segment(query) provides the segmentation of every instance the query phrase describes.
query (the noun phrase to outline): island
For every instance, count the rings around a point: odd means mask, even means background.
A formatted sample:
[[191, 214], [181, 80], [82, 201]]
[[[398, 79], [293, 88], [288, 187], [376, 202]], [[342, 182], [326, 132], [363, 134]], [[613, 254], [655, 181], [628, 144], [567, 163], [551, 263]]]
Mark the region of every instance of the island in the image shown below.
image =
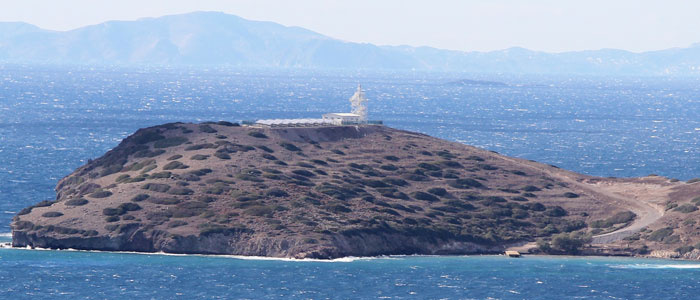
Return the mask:
[[198, 123], [172, 123], [138, 130], [100, 158], [92, 160], [58, 182], [55, 201], [40, 202], [19, 212], [11, 222], [13, 247], [233, 255], [328, 259], [352, 256], [405, 255], [415, 254], [448, 255], [501, 253], [507, 249], [557, 254], [632, 255], [697, 258], [700, 251], [696, 250], [700, 194], [700, 184], [696, 180], [685, 182], [652, 175], [641, 178], [603, 178], [574, 173], [551, 165], [505, 156], [483, 149], [381, 125], [329, 125], [292, 127], [246, 126], [226, 121]]

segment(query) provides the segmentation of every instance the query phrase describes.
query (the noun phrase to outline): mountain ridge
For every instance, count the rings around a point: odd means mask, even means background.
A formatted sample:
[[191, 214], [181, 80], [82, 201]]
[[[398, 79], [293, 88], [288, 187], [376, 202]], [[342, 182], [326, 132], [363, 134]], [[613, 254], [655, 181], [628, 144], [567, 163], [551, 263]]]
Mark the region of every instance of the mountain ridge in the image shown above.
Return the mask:
[[184, 14], [139, 19], [134, 21], [109, 21], [65, 31], [51, 31], [23, 22], [0, 22], [0, 63], [11, 64], [104, 65], [125, 66], [207, 66], [214, 65], [240, 67], [376, 70], [415, 70], [484, 73], [645, 75], [697, 75], [700, 71], [700, 47], [675, 48], [637, 53], [619, 49], [607, 49], [549, 53], [517, 47], [487, 52], [445, 50], [427, 46], [416, 47], [403, 45], [395, 46], [343, 41], [300, 27], [283, 25], [266, 21], [254, 21], [221, 12], [195, 12]]

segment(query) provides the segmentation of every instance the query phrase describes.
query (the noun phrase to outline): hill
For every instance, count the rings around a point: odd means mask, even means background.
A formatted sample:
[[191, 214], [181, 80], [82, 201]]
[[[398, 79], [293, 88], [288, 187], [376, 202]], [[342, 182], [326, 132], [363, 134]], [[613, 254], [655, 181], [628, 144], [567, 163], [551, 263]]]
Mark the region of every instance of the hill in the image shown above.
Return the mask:
[[[662, 214], [654, 214], [654, 205], [690, 201], [700, 190], [700, 185], [675, 182], [659, 177], [636, 179], [614, 179], [585, 176], [534, 162], [506, 157], [492, 152], [415, 133], [375, 125], [304, 128], [252, 128], [226, 122], [196, 124], [173, 123], [139, 130], [103, 156], [81, 167], [58, 183], [56, 200], [43, 202], [22, 211], [13, 220], [13, 245], [48, 248], [184, 253], [226, 254], [302, 258], [327, 258], [399, 254], [452, 254], [497, 253], [508, 247], [541, 239], [552, 240], [552, 253], [568, 251], [555, 238], [578, 238], [611, 232], [613, 236], [602, 242], [613, 246], [624, 238], [637, 237], [640, 243], [652, 239], [639, 229], [658, 221]], [[687, 238], [697, 239], [690, 234], [648, 246], [652, 250], [688, 244]], [[597, 251], [624, 251], [630, 255], [646, 250], [640, 245], [626, 250], [589, 247]], [[640, 187], [655, 191], [651, 200], [633, 196], [647, 194]]]
[[482, 73], [568, 74], [614, 75], [697, 75], [700, 70], [700, 50], [698, 46], [640, 53], [611, 49], [558, 53], [548, 53], [516, 48], [487, 52], [467, 52], [444, 50], [429, 47], [385, 46], [343, 41], [298, 27], [288, 27], [270, 22], [253, 21], [218, 12], [196, 12], [187, 14], [141, 19], [134, 21], [112, 21], [67, 31], [49, 31], [24, 23], [0, 23], [0, 64], [102, 65], [113, 66], [215, 66], [271, 68], [347, 69], [354, 70], [419, 70]]

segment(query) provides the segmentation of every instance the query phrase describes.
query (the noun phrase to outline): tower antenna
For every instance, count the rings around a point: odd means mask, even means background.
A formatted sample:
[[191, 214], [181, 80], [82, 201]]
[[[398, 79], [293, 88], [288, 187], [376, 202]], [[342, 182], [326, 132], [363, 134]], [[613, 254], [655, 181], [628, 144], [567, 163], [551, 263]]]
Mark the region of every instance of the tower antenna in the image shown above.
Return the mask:
[[359, 122], [367, 122], [367, 108], [365, 103], [368, 101], [363, 90], [362, 89], [360, 84], [358, 84], [358, 88], [354, 94], [349, 100], [351, 103], [352, 110], [351, 112], [355, 114], [359, 115]]

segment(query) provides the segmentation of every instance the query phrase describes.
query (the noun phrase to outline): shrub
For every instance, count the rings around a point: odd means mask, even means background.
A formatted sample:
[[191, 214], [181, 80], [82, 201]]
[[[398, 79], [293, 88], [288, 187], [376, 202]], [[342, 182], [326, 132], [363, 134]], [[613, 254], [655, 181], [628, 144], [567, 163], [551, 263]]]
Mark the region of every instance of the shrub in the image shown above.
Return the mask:
[[296, 164], [296, 165], [301, 167], [308, 168], [312, 168], [312, 169], [316, 167], [308, 163], [304, 162], [299, 162], [297, 163]]
[[133, 154], [135, 155], [132, 155], [136, 158], [140, 158], [147, 157], [149, 158], [158, 156], [166, 152], [166, 151], [161, 149], [153, 151], [147, 149], [145, 150], [139, 151]]
[[202, 124], [204, 125], [200, 125], [199, 128], [200, 131], [206, 133], [217, 133], [218, 131], [207, 124]]
[[277, 158], [273, 155], [268, 153], [264, 153], [263, 152], [262, 157], [269, 160], [277, 160]]
[[569, 234], [563, 233], [554, 236], [551, 243], [552, 247], [567, 254], [577, 254], [582, 246], [583, 247], [586, 243], [590, 242], [590, 237], [582, 236], [574, 234]]
[[391, 161], [397, 161], [401, 160], [397, 157], [392, 155], [387, 155], [389, 156], [384, 156], [384, 159]]
[[99, 190], [90, 194], [89, 196], [93, 198], [104, 198], [108, 197], [112, 195], [112, 192], [103, 190]]
[[188, 202], [184, 202], [177, 205], [176, 207], [168, 209], [168, 210], [172, 215], [173, 218], [183, 218], [195, 216], [200, 215], [205, 212], [208, 205], [206, 203], [197, 201], [190, 201]]
[[441, 165], [448, 168], [463, 168], [463, 166], [459, 163], [455, 161], [445, 160], [446, 161], [441, 161], [440, 164]]
[[567, 215], [567, 211], [560, 206], [553, 206], [546, 210], [545, 214], [552, 217], [560, 217], [565, 216]]
[[454, 188], [463, 189], [476, 188], [480, 188], [484, 186], [479, 182], [473, 179], [467, 178], [469, 179], [459, 179], [453, 180], [448, 182], [448, 185]]
[[194, 191], [188, 188], [176, 188], [178, 187], [169, 189], [168, 193], [174, 195], [190, 195], [194, 194]]
[[[120, 220], [119, 216], [109, 216], [105, 218], [105, 221], [109, 223], [114, 222], [116, 222]], [[115, 227], [106, 227], [110, 225], [108, 225], [104, 227], [110, 231], [114, 231], [117, 228], [115, 224]]]
[[153, 204], [170, 205], [174, 205], [180, 203], [180, 200], [173, 198], [158, 198], [152, 197], [148, 199], [148, 202], [155, 203]]
[[317, 176], [313, 173], [307, 170], [292, 170], [291, 172], [298, 175], [306, 177], [314, 177]]
[[364, 180], [363, 183], [367, 186], [375, 188], [384, 188], [389, 187], [391, 186], [383, 181], [377, 180]]
[[523, 172], [524, 171], [515, 170], [510, 172], [514, 173], [513, 174], [521, 176], [527, 176], [527, 173]]
[[50, 211], [42, 214], [42, 217], [51, 218], [53, 218], [63, 216], [63, 213], [55, 211]]
[[135, 196], [130, 200], [133, 202], [140, 202], [145, 200], [149, 198], [150, 196], [147, 194], [139, 194]]
[[346, 154], [342, 151], [337, 149], [334, 149], [330, 151], [332, 152], [339, 155], [344, 155]]
[[446, 150], [441, 150], [443, 151], [437, 151], [436, 153], [437, 155], [442, 157], [446, 159], [451, 159], [456, 157], [455, 155]]
[[698, 210], [698, 209], [695, 205], [691, 204], [684, 204], [675, 208], [674, 211], [676, 211], [684, 213], [690, 213]]
[[84, 205], [88, 203], [88, 200], [87, 200], [83, 198], [76, 198], [74, 199], [70, 199], [65, 202], [65, 205], [70, 206], [80, 206]]
[[256, 131], [252, 131], [247, 134], [252, 137], [264, 139], [265, 139], [269, 137], [262, 132]]
[[167, 148], [171, 147], [178, 146], [187, 142], [188, 142], [188, 139], [183, 137], [170, 137], [172, 138], [167, 138], [159, 140], [154, 143], [154, 148]]
[[659, 242], [664, 240], [671, 236], [673, 232], [673, 229], [669, 227], [665, 227], [667, 228], [662, 228], [655, 231], [650, 234], [647, 238], [649, 240], [653, 241], [657, 241]]
[[510, 198], [512, 199], [510, 200], [521, 202], [527, 202], [528, 200], [527, 198], [520, 196], [515, 196]]
[[147, 183], [142, 186], [142, 189], [156, 192], [160, 192], [164, 193], [168, 191], [170, 188], [170, 186], [166, 184], [151, 183]]
[[169, 178], [173, 175], [171, 174], [173, 173], [165, 171], [167, 172], [160, 172], [154, 173], [148, 176], [149, 179], [162, 179]]
[[438, 171], [442, 169], [438, 166], [433, 164], [427, 163], [422, 163], [418, 164], [418, 167], [429, 171]]
[[160, 140], [165, 139], [165, 137], [161, 135], [158, 131], [154, 130], [149, 130], [151, 131], [145, 131], [140, 134], [133, 137], [132, 140], [137, 144], [144, 144]]
[[170, 221], [167, 225], [168, 228], [173, 228], [183, 226], [188, 224], [188, 222], [180, 220], [173, 220], [175, 221]]
[[541, 191], [541, 189], [535, 186], [531, 185], [528, 185], [524, 187], [523, 186], [522, 190], [528, 192], [530, 192]]
[[380, 194], [385, 197], [389, 198], [407, 200], [410, 198], [405, 193], [401, 192], [394, 188], [379, 188], [381, 189], [377, 189]]
[[345, 200], [353, 198], [357, 196], [357, 193], [347, 188], [327, 183], [324, 183], [314, 189], [319, 192], [324, 194], [335, 198], [341, 200]]
[[258, 145], [260, 146], [255, 146], [258, 148], [264, 151], [269, 153], [273, 153], [275, 151], [273, 150], [272, 149], [268, 147], [263, 145]]
[[283, 148], [289, 151], [298, 152], [302, 150], [293, 144], [289, 143], [280, 143], [279, 145]]
[[407, 180], [414, 181], [428, 181], [429, 179], [429, 178], [423, 175], [410, 173], [412, 174], [405, 174], [401, 176]]
[[388, 178], [384, 178], [382, 181], [388, 184], [394, 185], [397, 186], [406, 186], [410, 184], [405, 180], [398, 178], [386, 177]]
[[467, 160], [471, 160], [480, 162], [484, 161], [484, 159], [478, 156], [472, 155], [466, 158]]
[[210, 169], [207, 168], [203, 169], [195, 170], [188, 172], [188, 174], [192, 174], [198, 176], [206, 176], [204, 175], [214, 172]]
[[216, 157], [223, 160], [227, 160], [231, 159], [231, 156], [229, 154], [222, 152], [215, 152], [214, 155]]
[[687, 181], [688, 184], [699, 182], [700, 182], [700, 178], [693, 178]]
[[126, 213], [127, 212], [122, 209], [118, 208], [107, 208], [103, 209], [103, 215], [110, 216], [117, 216], [122, 215]]
[[269, 190], [266, 193], [267, 196], [276, 197], [285, 197], [289, 196], [289, 194], [283, 190], [282, 190], [278, 188], [273, 188]]
[[545, 211], [546, 209], [546, 208], [543, 204], [539, 203], [529, 203], [525, 205], [526, 208], [533, 211]]
[[115, 179], [115, 182], [120, 183], [121, 183], [129, 179], [130, 179], [130, 175], [126, 174], [123, 174], [119, 176]]
[[447, 190], [443, 188], [435, 187], [436, 188], [431, 188], [426, 192], [439, 196], [444, 196], [447, 194]]
[[567, 192], [563, 194], [564, 197], [569, 198], [578, 198], [579, 196], [578, 194], [571, 192]]
[[346, 213], [351, 212], [351, 209], [346, 206], [338, 204], [334, 204], [336, 205], [331, 205], [324, 207], [327, 210], [334, 213]]
[[226, 121], [220, 121], [215, 123], [218, 125], [220, 125], [230, 127], [238, 127], [241, 125], [237, 123], [234, 123]]
[[194, 160], [206, 160], [209, 156], [210, 155], [197, 154], [195, 155], [194, 155], [189, 159]]
[[[156, 164], [156, 161], [153, 159], [148, 159], [137, 163], [133, 163], [132, 165], [126, 167], [125, 170], [130, 171], [136, 171], [140, 170], [146, 166]], [[118, 178], [117, 181], [119, 180]]]
[[696, 197], [692, 199], [691, 202], [697, 205], [700, 204], [700, 197]]
[[163, 166], [163, 170], [168, 170], [181, 169], [185, 169], [190, 167], [178, 161], [173, 161]]
[[402, 216], [398, 212], [392, 209], [388, 208], [383, 208], [378, 210], [380, 212], [381, 212], [396, 216]]
[[493, 166], [488, 164], [480, 164], [477, 166], [484, 170], [498, 170], [498, 167]]
[[217, 147], [217, 145], [210, 143], [206, 143], [204, 144], [198, 144], [189, 146], [184, 149], [186, 151], [194, 151], [204, 149], [212, 149]]
[[273, 208], [269, 206], [264, 206], [258, 205], [260, 206], [253, 206], [245, 210], [244, 213], [249, 214], [247, 215], [259, 216], [272, 217], [274, 212]]
[[411, 194], [412, 197], [418, 200], [420, 200], [432, 202], [436, 202], [440, 200], [440, 199], [435, 196], [431, 194], [420, 191], [418, 191]]
[[141, 210], [141, 208], [138, 204], [134, 203], [126, 202], [128, 203], [122, 203], [116, 208], [127, 212], [130, 211], [136, 211]]
[[392, 164], [387, 164], [385, 165], [381, 165], [379, 168], [383, 170], [390, 171], [395, 171], [399, 169], [398, 167]]
[[692, 251], [696, 248], [694, 246], [686, 245], [687, 246], [682, 246], [676, 249], [677, 252], [681, 255]]

